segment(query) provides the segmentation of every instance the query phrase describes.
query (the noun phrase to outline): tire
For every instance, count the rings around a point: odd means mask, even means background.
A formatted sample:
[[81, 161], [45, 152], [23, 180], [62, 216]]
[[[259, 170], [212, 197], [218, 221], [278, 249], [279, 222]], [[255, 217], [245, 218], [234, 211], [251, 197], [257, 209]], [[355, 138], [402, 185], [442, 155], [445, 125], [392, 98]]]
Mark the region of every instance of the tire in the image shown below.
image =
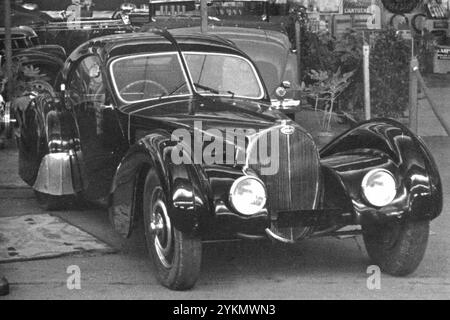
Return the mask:
[[40, 208], [46, 211], [54, 211], [62, 208], [66, 206], [67, 198], [66, 196], [57, 196], [44, 193], [34, 190], [35, 196]]
[[[176, 229], [172, 224], [167, 212], [166, 199], [159, 179], [154, 169], [150, 169], [145, 181], [143, 200], [143, 209], [146, 245], [154, 264], [159, 282], [166, 287], [173, 290], [186, 290], [190, 289], [195, 285], [200, 273], [202, 250], [202, 244], [199, 237], [182, 232]], [[154, 231], [155, 226], [162, 229]]]
[[423, 258], [427, 246], [429, 234], [429, 221], [414, 221], [416, 222], [398, 223], [394, 223], [387, 225], [365, 228], [363, 228], [363, 236], [367, 252], [373, 263], [379, 266], [382, 271], [393, 276], [406, 276], [412, 273], [416, 270]]

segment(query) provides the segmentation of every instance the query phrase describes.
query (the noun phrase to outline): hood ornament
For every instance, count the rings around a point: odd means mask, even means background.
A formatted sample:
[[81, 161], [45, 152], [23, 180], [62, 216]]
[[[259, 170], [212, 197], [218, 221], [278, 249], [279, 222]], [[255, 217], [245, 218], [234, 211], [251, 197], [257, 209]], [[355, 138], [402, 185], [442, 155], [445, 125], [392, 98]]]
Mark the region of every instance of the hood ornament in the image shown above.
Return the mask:
[[289, 124], [288, 124], [286, 120], [283, 120], [282, 122], [282, 126], [280, 130], [282, 134], [286, 135], [290, 135], [294, 134], [295, 130], [295, 127]]

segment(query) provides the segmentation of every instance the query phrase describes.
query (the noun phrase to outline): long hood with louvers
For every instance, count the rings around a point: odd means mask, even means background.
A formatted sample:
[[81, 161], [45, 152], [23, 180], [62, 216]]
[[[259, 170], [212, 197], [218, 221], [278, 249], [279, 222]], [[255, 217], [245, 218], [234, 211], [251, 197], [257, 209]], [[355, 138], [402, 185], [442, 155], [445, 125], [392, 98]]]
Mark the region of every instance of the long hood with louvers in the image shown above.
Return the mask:
[[[267, 206], [272, 218], [277, 212], [286, 211], [310, 210], [317, 207], [318, 201], [320, 177], [320, 167], [318, 151], [312, 137], [299, 126], [284, 122], [259, 133], [252, 138], [247, 149], [248, 167], [256, 171], [266, 185], [268, 195]], [[293, 228], [278, 228], [273, 221], [271, 231], [282, 238], [292, 241], [304, 237], [310, 229], [301, 227]], [[269, 163], [268, 159], [278, 161], [277, 164]], [[267, 150], [255, 151], [267, 146]], [[267, 153], [271, 157], [266, 157]], [[278, 166], [278, 170], [274, 170]]]

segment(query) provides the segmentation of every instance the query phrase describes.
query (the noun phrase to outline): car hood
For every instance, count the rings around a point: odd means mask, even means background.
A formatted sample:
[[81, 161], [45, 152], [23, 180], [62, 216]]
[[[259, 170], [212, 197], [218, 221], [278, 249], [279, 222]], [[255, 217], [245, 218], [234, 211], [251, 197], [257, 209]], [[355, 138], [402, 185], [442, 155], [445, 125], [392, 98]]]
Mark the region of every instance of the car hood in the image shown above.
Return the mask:
[[[154, 127], [156, 121], [159, 128], [165, 128], [169, 131], [185, 128], [191, 132], [197, 129], [201, 126], [200, 130], [218, 129], [221, 133], [228, 129], [253, 129], [257, 131], [279, 125], [285, 121], [290, 122], [294, 126], [300, 128], [304, 131], [301, 127], [291, 121], [283, 114], [271, 108], [268, 104], [261, 102], [237, 99], [198, 97], [199, 98], [174, 99], [170, 99], [160, 102], [154, 102], [150, 104], [140, 103], [128, 106], [123, 109], [124, 112], [129, 114], [132, 123], [140, 127]], [[192, 115], [188, 113], [189, 108], [196, 110]]]
[[[280, 130], [287, 125], [294, 128], [312, 140], [311, 136], [300, 126], [278, 111], [274, 110], [268, 105], [264, 103], [237, 99], [215, 98], [187, 98], [182, 100], [160, 102], [149, 105], [137, 104], [129, 106], [124, 111], [129, 114], [131, 127], [138, 129], [137, 140], [143, 137], [154, 128], [161, 128], [178, 138], [188, 135], [195, 138], [195, 134], [201, 133], [203, 137], [204, 148], [211, 141], [222, 141], [227, 145], [232, 145], [235, 149], [236, 154], [246, 153], [247, 144], [242, 145], [234, 139], [242, 134], [247, 137], [267, 131]], [[194, 114], [188, 114], [189, 104], [196, 110]]]

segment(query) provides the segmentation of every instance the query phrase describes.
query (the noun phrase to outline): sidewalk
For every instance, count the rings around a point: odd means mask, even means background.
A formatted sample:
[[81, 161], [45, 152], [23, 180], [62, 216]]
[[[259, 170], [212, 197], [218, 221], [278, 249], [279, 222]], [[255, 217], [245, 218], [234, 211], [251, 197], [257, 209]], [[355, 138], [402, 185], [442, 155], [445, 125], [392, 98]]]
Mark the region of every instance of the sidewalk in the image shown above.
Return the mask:
[[5, 149], [0, 150], [0, 189], [17, 189], [28, 188], [28, 186], [19, 178], [18, 173], [18, 153], [17, 149], [13, 140], [9, 140]]

